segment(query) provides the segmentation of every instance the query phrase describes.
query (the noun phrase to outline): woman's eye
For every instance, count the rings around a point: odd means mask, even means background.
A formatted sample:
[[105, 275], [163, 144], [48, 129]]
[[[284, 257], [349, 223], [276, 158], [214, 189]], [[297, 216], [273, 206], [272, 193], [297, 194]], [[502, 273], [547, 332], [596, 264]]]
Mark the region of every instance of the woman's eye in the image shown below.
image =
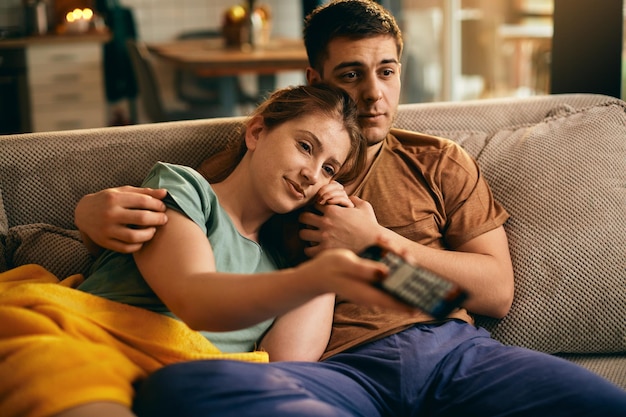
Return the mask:
[[335, 169], [331, 166], [326, 166], [322, 169], [324, 169], [328, 176], [333, 177], [334, 177], [335, 173]]
[[311, 147], [308, 143], [304, 142], [300, 142], [300, 147], [307, 153], [311, 153]]

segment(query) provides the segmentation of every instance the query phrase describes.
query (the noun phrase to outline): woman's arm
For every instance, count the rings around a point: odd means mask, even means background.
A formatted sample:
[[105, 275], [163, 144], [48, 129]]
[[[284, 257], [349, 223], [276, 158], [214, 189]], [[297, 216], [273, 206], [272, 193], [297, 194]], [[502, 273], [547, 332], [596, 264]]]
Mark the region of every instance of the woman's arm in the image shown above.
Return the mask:
[[251, 325], [284, 312], [297, 305], [295, 301], [274, 304], [269, 302], [286, 279], [278, 280], [268, 279], [275, 273], [259, 274], [240, 274], [217, 272], [212, 247], [202, 230], [189, 218], [177, 211], [169, 209], [165, 212], [168, 217], [168, 223], [158, 229], [153, 238], [133, 255], [143, 277], [169, 309], [194, 329], [213, 331], [229, 331], [247, 327]]
[[377, 280], [387, 272], [387, 268], [381, 263], [360, 258], [349, 250], [339, 249], [325, 252], [297, 267], [273, 272], [254, 274], [240, 274], [216, 272], [212, 248], [205, 235], [197, 225], [181, 213], [167, 209], [168, 223], [158, 229], [153, 239], [134, 255], [139, 269], [146, 281], [171, 311], [196, 330], [227, 331], [244, 328], [269, 318], [279, 316], [323, 294], [337, 292], [358, 302], [398, 308], [398, 302], [371, 286], [371, 282]]
[[277, 318], [273, 325], [262, 339], [260, 344], [260, 348], [270, 353], [270, 361], [318, 361], [324, 352], [329, 340], [332, 326], [335, 298], [334, 294], [329, 293], [319, 296], [305, 304]]
[[[260, 348], [271, 353], [270, 361], [318, 361], [324, 352], [330, 338], [335, 302], [335, 294], [330, 293], [318, 297], [276, 319], [273, 325], [260, 342]], [[333, 204], [348, 207], [353, 207], [352, 202], [345, 192], [344, 187], [339, 183], [335, 181], [321, 188], [316, 199], [318, 204]]]

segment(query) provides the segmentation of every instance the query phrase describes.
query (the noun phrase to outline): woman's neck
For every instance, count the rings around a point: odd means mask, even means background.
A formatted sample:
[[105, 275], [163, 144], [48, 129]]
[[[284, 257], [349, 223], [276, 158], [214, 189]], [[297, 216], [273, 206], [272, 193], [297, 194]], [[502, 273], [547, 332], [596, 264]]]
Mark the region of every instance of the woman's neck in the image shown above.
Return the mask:
[[234, 225], [241, 235], [251, 240], [258, 241], [258, 233], [261, 225], [267, 221], [274, 213], [266, 207], [264, 202], [256, 198], [257, 194], [254, 190], [250, 180], [249, 172], [244, 167], [246, 163], [242, 161], [232, 173], [222, 182], [211, 184], [213, 189], [217, 196], [220, 204], [229, 216]]

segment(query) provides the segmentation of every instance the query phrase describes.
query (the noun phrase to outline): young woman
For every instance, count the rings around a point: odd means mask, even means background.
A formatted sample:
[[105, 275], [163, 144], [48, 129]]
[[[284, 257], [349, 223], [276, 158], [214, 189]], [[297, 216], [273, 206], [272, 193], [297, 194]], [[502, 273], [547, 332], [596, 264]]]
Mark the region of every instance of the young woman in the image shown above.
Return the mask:
[[[159, 228], [151, 242], [133, 255], [105, 251], [97, 261], [95, 272], [76, 289], [56, 283], [24, 283], [0, 292], [0, 382], [0, 410], [4, 416], [129, 415], [134, 383], [165, 364], [199, 358], [263, 361], [270, 359], [318, 360], [329, 340], [335, 292], [355, 294], [355, 300], [389, 306], [398, 304], [369, 285], [387, 272], [382, 264], [360, 258], [348, 250], [330, 250], [310, 261], [286, 269], [272, 242], [274, 236], [264, 236], [263, 225], [274, 215], [299, 209], [315, 198], [320, 203], [353, 206], [337, 180], [354, 179], [362, 165], [366, 146], [359, 132], [355, 105], [346, 93], [332, 87], [322, 85], [295, 87], [277, 91], [248, 119], [242, 139], [243, 152], [227, 152], [207, 162], [223, 165], [224, 171], [210, 182], [192, 168], [157, 162], [143, 185], [167, 189], [167, 224]], [[31, 281], [51, 282], [42, 270], [30, 267]], [[0, 278], [5, 281], [16, 275], [14, 270]]]

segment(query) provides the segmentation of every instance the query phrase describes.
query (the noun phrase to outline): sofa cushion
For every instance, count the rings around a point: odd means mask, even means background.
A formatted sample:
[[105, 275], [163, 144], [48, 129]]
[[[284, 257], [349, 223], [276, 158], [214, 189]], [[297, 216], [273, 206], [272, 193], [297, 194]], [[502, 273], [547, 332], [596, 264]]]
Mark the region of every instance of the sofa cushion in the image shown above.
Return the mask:
[[488, 135], [486, 132], [465, 130], [456, 130], [452, 131], [428, 129], [423, 131], [424, 133], [452, 140], [461, 146], [467, 153], [476, 158], [484, 146]]
[[6, 214], [2, 197], [2, 192], [0, 188], [0, 272], [6, 271], [7, 267], [6, 260], [4, 255], [5, 253], [5, 248], [6, 234], [8, 231], [8, 220]]
[[82, 243], [79, 232], [75, 230], [69, 230], [46, 224], [35, 224], [16, 226], [10, 228], [6, 237], [5, 248], [6, 268], [12, 268], [27, 264], [40, 264], [60, 279], [79, 273], [86, 275], [93, 262], [92, 257]]
[[479, 318], [478, 322], [489, 329], [494, 337], [507, 344], [524, 346], [548, 352], [601, 353], [626, 351], [626, 115], [623, 103], [615, 103], [576, 110], [565, 107], [557, 108], [541, 123], [504, 129], [486, 138], [473, 137], [482, 143], [463, 144], [473, 149], [485, 145], [476, 157], [497, 199], [512, 216], [505, 225], [515, 273], [515, 299], [510, 313], [502, 320]]

